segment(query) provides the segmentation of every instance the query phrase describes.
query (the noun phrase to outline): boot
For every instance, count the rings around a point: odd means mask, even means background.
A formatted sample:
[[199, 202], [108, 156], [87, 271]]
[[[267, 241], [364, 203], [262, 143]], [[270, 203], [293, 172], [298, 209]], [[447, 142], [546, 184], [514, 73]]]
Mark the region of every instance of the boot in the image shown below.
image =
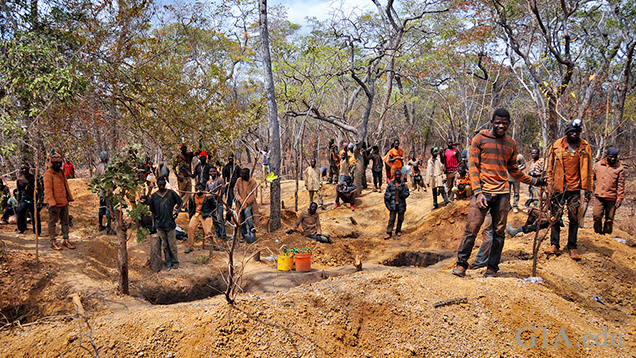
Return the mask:
[[520, 227], [516, 229], [511, 226], [512, 225], [506, 224], [506, 232], [512, 237], [514, 237], [519, 233], [523, 231], [523, 227]]
[[61, 251], [63, 248], [57, 244], [57, 243], [56, 239], [51, 239], [50, 245], [51, 249], [58, 251]]
[[75, 249], [76, 247], [71, 243], [69, 239], [64, 239], [62, 245], [70, 249]]

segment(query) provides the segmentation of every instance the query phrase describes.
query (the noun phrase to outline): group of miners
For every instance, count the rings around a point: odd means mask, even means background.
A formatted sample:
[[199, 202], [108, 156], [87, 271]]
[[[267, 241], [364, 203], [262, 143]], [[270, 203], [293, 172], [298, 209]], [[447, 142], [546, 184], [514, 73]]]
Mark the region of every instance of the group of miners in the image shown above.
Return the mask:
[[[62, 157], [58, 153], [52, 152], [49, 159], [50, 164], [42, 176], [36, 180], [29, 164], [25, 163], [20, 166], [15, 188], [12, 197], [7, 186], [0, 179], [0, 192], [2, 192], [2, 199], [0, 204], [3, 214], [0, 223], [4, 225], [8, 224], [9, 218], [15, 214], [16, 220], [16, 229], [19, 234], [25, 234], [29, 220], [33, 228], [33, 233], [41, 234], [40, 210], [46, 205], [48, 212], [48, 227], [47, 232], [50, 239], [50, 247], [55, 250], [60, 250], [64, 247], [71, 249], [76, 249], [69, 237], [69, 228], [72, 224], [71, 217], [69, 213], [69, 203], [73, 201], [73, 197], [69, 188], [66, 173], [74, 176], [74, 167], [69, 167], [70, 161], [64, 162]], [[61, 223], [62, 239], [61, 246], [56, 240], [56, 224]]]
[[[385, 239], [401, 235], [409, 189], [409, 177], [414, 191], [431, 187], [434, 209], [438, 208], [438, 195], [446, 205], [456, 199], [470, 199], [465, 230], [457, 254], [457, 263], [451, 273], [463, 277], [467, 270], [486, 266], [485, 277], [493, 277], [498, 271], [506, 231], [510, 236], [550, 227], [550, 244], [545, 250], [546, 254], [555, 255], [561, 253], [560, 236], [563, 212], [567, 209], [569, 222], [566, 251], [573, 260], [582, 259], [577, 250], [579, 224], [590, 200], [594, 199], [593, 211], [594, 231], [601, 234], [612, 234], [615, 212], [625, 199], [625, 170], [618, 160], [618, 150], [612, 147], [607, 149], [605, 157], [593, 165], [592, 151], [588, 142], [581, 138], [582, 121], [574, 118], [565, 125], [564, 136], [551, 145], [546, 159], [542, 158], [539, 149], [533, 147], [527, 175], [525, 158], [518, 152], [516, 142], [506, 134], [511, 122], [510, 113], [501, 107], [492, 114], [489, 128], [477, 132], [463, 151], [455, 147], [455, 141], [448, 139], [446, 148], [431, 148], [425, 171], [415, 152], [407, 162], [399, 140], [394, 140], [389, 151], [381, 156], [378, 145], [361, 147], [363, 174], [370, 163], [373, 180], [373, 193], [382, 191], [384, 171], [387, 183], [383, 199], [389, 215]], [[168, 187], [170, 168], [163, 162], [155, 169], [148, 158], [142, 172], [149, 189], [145, 198], [151, 213], [145, 226], [161, 238], [165, 259], [165, 270], [178, 268], [176, 244], [176, 218], [183, 209], [189, 216], [186, 253], [192, 252], [195, 244], [195, 231], [200, 224], [203, 228], [204, 242], [210, 239], [210, 250], [223, 248], [220, 241], [227, 240], [226, 221], [232, 222], [233, 212], [237, 215], [243, 242], [252, 243], [256, 240], [254, 218], [258, 211], [258, 184], [248, 168], [241, 168], [230, 154], [224, 166], [219, 162], [211, 164], [205, 151], [191, 152], [183, 143], [172, 167], [177, 179], [177, 192]], [[21, 165], [13, 195], [0, 179], [0, 208], [3, 212], [1, 224], [6, 224], [9, 217], [15, 214], [18, 233], [25, 233], [29, 219], [33, 224], [33, 231], [40, 233], [40, 211], [45, 205], [48, 210], [48, 233], [51, 249], [76, 248], [69, 238], [69, 203], [73, 201], [67, 180], [74, 172], [58, 153], [51, 153], [49, 166], [37, 183], [28, 164]], [[353, 181], [356, 165], [353, 143], [342, 143], [341, 150], [332, 138], [329, 142], [329, 168], [317, 168], [316, 159], [312, 159], [304, 172], [305, 185], [309, 195], [309, 208], [300, 214], [290, 233], [302, 226], [302, 234], [322, 242], [331, 243], [331, 235], [321, 230], [318, 207], [325, 208], [322, 192], [323, 178], [335, 185], [335, 209], [343, 203], [355, 210], [357, 188]], [[525, 202], [528, 212], [527, 224], [516, 229], [507, 224], [508, 210], [518, 213], [520, 182], [529, 185], [530, 198]], [[110, 230], [110, 207], [106, 197], [100, 197], [99, 230]], [[474, 262], [468, 263], [478, 233], [485, 220], [486, 224], [483, 243]], [[102, 151], [95, 176], [104, 176], [108, 163], [108, 154]], [[269, 173], [270, 151], [265, 146], [261, 152], [264, 177]], [[56, 223], [61, 222], [62, 239], [61, 246], [56, 239]], [[366, 174], [362, 184], [366, 188]], [[214, 235], [220, 240], [215, 244]]]

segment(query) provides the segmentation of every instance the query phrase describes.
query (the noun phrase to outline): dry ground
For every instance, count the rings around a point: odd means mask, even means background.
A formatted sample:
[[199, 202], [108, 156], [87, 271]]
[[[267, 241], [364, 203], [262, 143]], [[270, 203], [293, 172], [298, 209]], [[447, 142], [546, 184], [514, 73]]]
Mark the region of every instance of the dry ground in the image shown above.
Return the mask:
[[[531, 251], [533, 235], [522, 235], [506, 240], [499, 278], [483, 279], [482, 270], [472, 271], [462, 280], [449, 273], [464, 226], [468, 202], [459, 202], [432, 212], [430, 193], [414, 192], [409, 199], [403, 237], [383, 240], [388, 214], [383, 204], [382, 194], [364, 191], [353, 211], [345, 207], [320, 211], [323, 229], [332, 233], [334, 244], [321, 244], [296, 233], [288, 236], [282, 232], [294, 222], [294, 181], [283, 181], [284, 229], [267, 234], [267, 217], [260, 219], [257, 244], [239, 246], [239, 257], [261, 250], [263, 261], [247, 263], [242, 284], [246, 292], [239, 295], [236, 305], [228, 305], [220, 295], [209, 298], [224, 288], [220, 273], [226, 269], [225, 253], [217, 252], [208, 260], [207, 249], [184, 254], [185, 245], [179, 243], [180, 270], [155, 273], [148, 268], [148, 242], [138, 244], [132, 236], [129, 242], [131, 297], [116, 293], [116, 237], [96, 233], [97, 198], [86, 190], [86, 179], [70, 180], [76, 201], [70, 210], [76, 221], [71, 233], [79, 249], [56, 252], [48, 248], [48, 240], [40, 240], [38, 269], [35, 263], [35, 235], [16, 235], [13, 225], [0, 228], [7, 255], [0, 265], [0, 357], [94, 356], [97, 350], [101, 357], [145, 356], [150, 357], [284, 356], [301, 357], [449, 357], [525, 357], [636, 356], [635, 330], [636, 246], [631, 234], [618, 228], [612, 237], [593, 234], [589, 218], [580, 234], [581, 262], [577, 263], [565, 255], [554, 257], [539, 256], [539, 274], [544, 280], [543, 284], [526, 283], [521, 279], [531, 274]], [[271, 250], [275, 255], [282, 244], [313, 250], [312, 273], [278, 272], [274, 262], [264, 260]], [[606, 328], [623, 347], [582, 346], [584, 334], [600, 335]], [[517, 342], [518, 329], [528, 326], [536, 327], [536, 346], [528, 349]], [[619, 210], [619, 228], [631, 230], [631, 207]], [[434, 308], [435, 302], [464, 297], [466, 302]], [[357, 273], [352, 265], [355, 255], [363, 255], [364, 270]], [[511, 214], [510, 221], [515, 227], [525, 222], [525, 213]], [[81, 319], [71, 297], [79, 297], [86, 312]], [[324, 185], [325, 202], [333, 202], [334, 186]], [[307, 191], [299, 191], [299, 209], [308, 207]], [[553, 347], [562, 327], [571, 347], [562, 339]], [[531, 341], [529, 331], [519, 337], [525, 345]], [[546, 327], [548, 347], [543, 347], [542, 327]], [[182, 213], [177, 222], [185, 227], [188, 215]], [[613, 237], [626, 238], [627, 244], [618, 243]], [[261, 206], [261, 213], [269, 213], [267, 205]]]

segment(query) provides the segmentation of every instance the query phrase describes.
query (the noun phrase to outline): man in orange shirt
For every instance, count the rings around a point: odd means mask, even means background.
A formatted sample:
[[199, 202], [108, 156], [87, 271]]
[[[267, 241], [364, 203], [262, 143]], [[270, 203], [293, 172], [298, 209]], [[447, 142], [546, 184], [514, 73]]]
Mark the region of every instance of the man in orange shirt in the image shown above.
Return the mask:
[[62, 250], [62, 247], [57, 244], [56, 237], [56, 223], [59, 219], [61, 223], [63, 239], [62, 245], [70, 249], [76, 249], [69, 239], [69, 202], [74, 201], [69, 188], [67, 180], [62, 170], [62, 165], [63, 161], [61, 155], [53, 153], [50, 159], [51, 165], [45, 172], [43, 176], [45, 202], [48, 206], [49, 213], [48, 228], [48, 232], [51, 248], [55, 250]]
[[[590, 200], [592, 192], [592, 165], [591, 148], [587, 141], [580, 137], [582, 123], [580, 119], [575, 119], [567, 123], [565, 130], [565, 136], [555, 141], [549, 150], [547, 170], [547, 177], [548, 189], [552, 194], [550, 205], [551, 209], [551, 216], [560, 220], [563, 213], [563, 209], [567, 202], [569, 223], [567, 250], [571, 258], [578, 261], [582, 258], [577, 251], [577, 239], [579, 224], [579, 214], [581, 195], [581, 190], [585, 190], [585, 203]], [[560, 224], [554, 224], [551, 229], [551, 246], [545, 250], [545, 254], [559, 254]]]
[[392, 145], [392, 149], [388, 152], [385, 160], [391, 169], [390, 174], [390, 178], [387, 180], [393, 180], [396, 171], [401, 170], [404, 164], [403, 162], [404, 158], [404, 154], [403, 150], [399, 148], [399, 143], [400, 145], [399, 139], [395, 139]]

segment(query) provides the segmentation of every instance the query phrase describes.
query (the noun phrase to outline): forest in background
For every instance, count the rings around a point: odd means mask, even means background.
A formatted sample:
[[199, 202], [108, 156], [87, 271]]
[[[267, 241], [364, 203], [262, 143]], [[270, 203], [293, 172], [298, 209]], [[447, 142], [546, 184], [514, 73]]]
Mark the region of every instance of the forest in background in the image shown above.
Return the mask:
[[[636, 108], [633, 56], [636, 43], [636, 0], [559, 0], [466, 1], [448, 0], [369, 0], [373, 10], [350, 9], [334, 1], [329, 19], [308, 18], [304, 26], [289, 22], [283, 5], [267, 8], [272, 67], [280, 124], [281, 174], [293, 173], [312, 157], [318, 157], [319, 166], [327, 166], [327, 140], [377, 144], [385, 151], [395, 137], [400, 139], [407, 155], [412, 149], [420, 156], [449, 137], [465, 146], [476, 130], [487, 127], [494, 107], [507, 107], [514, 117], [509, 133], [524, 151], [535, 145], [544, 148], [561, 134], [564, 123], [573, 118], [584, 119], [584, 135], [598, 155], [609, 145], [620, 147], [622, 158], [634, 155]], [[151, 0], [93, 1], [89, 0], [2, 0], [0, 10], [0, 174], [12, 173], [22, 161], [44, 163], [45, 153], [55, 149], [86, 169], [96, 164], [100, 150], [115, 151], [128, 143], [139, 143], [157, 161], [171, 162], [181, 142], [210, 153], [223, 162], [229, 153], [236, 153], [244, 164], [259, 158], [258, 150], [269, 143], [257, 1], [188, 2], [159, 6]]]

